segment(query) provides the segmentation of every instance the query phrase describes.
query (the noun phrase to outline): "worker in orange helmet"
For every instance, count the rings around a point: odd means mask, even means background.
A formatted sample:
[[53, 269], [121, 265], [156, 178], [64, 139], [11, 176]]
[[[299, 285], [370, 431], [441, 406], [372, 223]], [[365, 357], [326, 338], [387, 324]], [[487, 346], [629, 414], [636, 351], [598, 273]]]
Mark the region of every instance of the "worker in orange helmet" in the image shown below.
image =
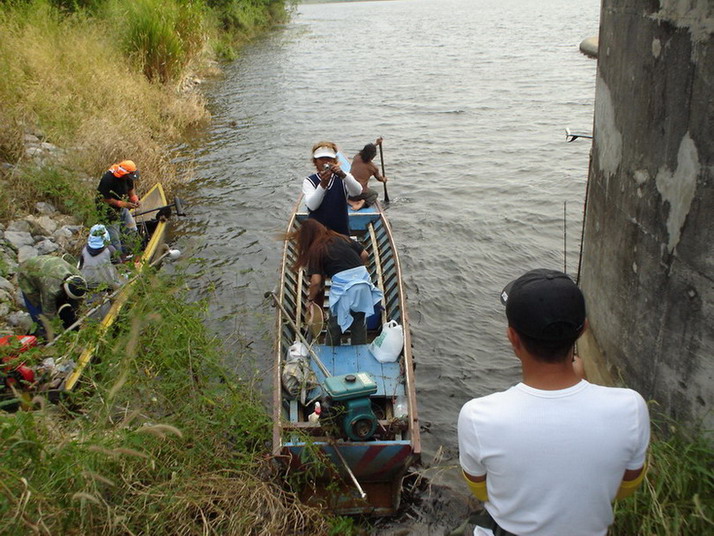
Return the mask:
[[[140, 206], [139, 199], [135, 191], [135, 181], [139, 179], [139, 172], [135, 163], [130, 160], [124, 160], [111, 166], [101, 177], [97, 190], [97, 211], [101, 222], [105, 224], [110, 236], [111, 245], [125, 257], [130, 251], [129, 243], [138, 243], [138, 234], [136, 221], [130, 211]], [[125, 241], [124, 248], [121, 241]]]

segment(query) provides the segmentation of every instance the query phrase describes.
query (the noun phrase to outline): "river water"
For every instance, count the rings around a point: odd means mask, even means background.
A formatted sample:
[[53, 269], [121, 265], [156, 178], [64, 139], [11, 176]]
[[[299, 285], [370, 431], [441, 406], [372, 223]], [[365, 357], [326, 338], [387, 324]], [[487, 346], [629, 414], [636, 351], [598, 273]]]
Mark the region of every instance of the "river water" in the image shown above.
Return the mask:
[[[457, 462], [456, 419], [461, 405], [470, 398], [506, 388], [518, 381], [520, 369], [505, 336], [505, 316], [498, 298], [503, 285], [529, 268], [552, 267], [576, 274], [590, 141], [565, 142], [564, 127], [590, 133], [592, 124], [596, 63], [578, 52], [580, 40], [598, 34], [599, 0], [393, 0], [300, 5], [291, 21], [244, 49], [240, 58], [225, 68], [225, 77], [205, 86], [214, 121], [188, 148], [197, 177], [184, 194], [190, 209], [179, 230], [179, 245], [197, 262], [187, 269], [199, 275], [197, 295], [210, 299], [209, 322], [236, 357], [231, 364], [243, 374], [269, 375], [273, 313], [262, 294], [275, 286], [281, 246], [274, 236], [284, 229], [304, 177], [311, 172], [310, 149], [314, 141], [335, 140], [349, 157], [378, 136], [384, 136], [384, 158], [391, 203], [387, 209], [402, 261], [411, 319], [425, 466], [445, 484], [454, 483], [454, 497], [465, 503], [465, 495], [452, 469]], [[269, 381], [263, 387], [269, 398]]]

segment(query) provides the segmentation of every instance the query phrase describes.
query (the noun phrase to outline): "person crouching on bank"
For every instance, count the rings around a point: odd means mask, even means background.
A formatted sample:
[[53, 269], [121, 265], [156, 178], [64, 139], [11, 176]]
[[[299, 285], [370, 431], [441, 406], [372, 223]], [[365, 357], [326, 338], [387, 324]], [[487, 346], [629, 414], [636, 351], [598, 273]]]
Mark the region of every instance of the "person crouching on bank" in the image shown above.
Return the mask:
[[66, 329], [77, 321], [77, 310], [87, 291], [87, 286], [86, 282], [77, 269], [61, 258], [47, 255], [42, 255], [24, 261], [20, 266], [18, 272], [18, 283], [29, 314], [37, 326], [35, 333], [39, 336], [45, 336], [47, 332], [45, 323], [59, 317], [62, 322], [62, 326]]
[[139, 172], [135, 163], [130, 160], [125, 160], [111, 166], [101, 177], [97, 190], [97, 210], [101, 222], [105, 224], [109, 233], [112, 246], [123, 257], [130, 253], [133, 246], [139, 244], [137, 225], [130, 210], [140, 206], [139, 199], [135, 191], [135, 183], [139, 178]]

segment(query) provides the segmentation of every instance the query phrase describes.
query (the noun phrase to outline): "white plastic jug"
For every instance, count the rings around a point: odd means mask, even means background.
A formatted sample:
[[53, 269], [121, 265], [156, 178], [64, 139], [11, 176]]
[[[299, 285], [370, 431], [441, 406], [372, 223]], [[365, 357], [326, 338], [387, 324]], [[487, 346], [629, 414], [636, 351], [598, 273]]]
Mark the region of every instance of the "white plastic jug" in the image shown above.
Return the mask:
[[373, 356], [381, 363], [393, 362], [397, 360], [402, 350], [404, 342], [403, 333], [403, 327], [394, 320], [383, 324], [382, 333], [369, 345], [369, 349]]

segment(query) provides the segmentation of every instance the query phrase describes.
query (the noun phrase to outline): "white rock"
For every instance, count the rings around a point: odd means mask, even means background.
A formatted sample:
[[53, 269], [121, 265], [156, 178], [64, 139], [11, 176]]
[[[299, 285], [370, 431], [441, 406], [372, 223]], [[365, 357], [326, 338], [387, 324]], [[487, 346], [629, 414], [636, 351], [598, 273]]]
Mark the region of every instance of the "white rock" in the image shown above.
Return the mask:
[[23, 311], [16, 311], [11, 313], [7, 317], [7, 321], [12, 327], [16, 328], [23, 333], [27, 333], [30, 329], [32, 324], [32, 320], [30, 316], [27, 312]]
[[72, 237], [72, 231], [65, 225], [58, 229], [53, 233], [54, 239], [58, 239], [62, 238], [67, 239]]
[[25, 219], [30, 225], [32, 234], [35, 235], [50, 236], [58, 227], [57, 223], [51, 217], [44, 215], [37, 217], [29, 214]]
[[28, 259], [36, 257], [39, 255], [38, 250], [32, 246], [26, 245], [19, 248], [18, 253], [18, 263], [22, 264], [21, 263]]
[[0, 276], [0, 290], [3, 290], [7, 292], [12, 292], [14, 291], [14, 287], [10, 281], [9, 281], [4, 277]]
[[30, 223], [25, 220], [16, 220], [9, 223], [6, 231], [25, 232], [31, 232], [31, 227]]
[[14, 249], [18, 250], [23, 246], [29, 246], [34, 244], [34, 240], [32, 236], [29, 232], [11, 231], [7, 231], [4, 233], [6, 242], [12, 245]]
[[51, 215], [57, 212], [56, 208], [52, 204], [45, 202], [37, 202], [35, 205], [35, 210], [39, 213], [43, 215]]
[[4, 290], [0, 290], [0, 317], [4, 317], [9, 314], [12, 307], [12, 302], [13, 302], [11, 293]]
[[4, 271], [6, 275], [10, 276], [14, 275], [17, 271], [18, 265], [14, 252], [12, 255], [3, 250], [0, 250], [0, 266]]
[[38, 243], [34, 245], [39, 255], [45, 255], [57, 251], [60, 247], [58, 244], [48, 239], [45, 239]]

